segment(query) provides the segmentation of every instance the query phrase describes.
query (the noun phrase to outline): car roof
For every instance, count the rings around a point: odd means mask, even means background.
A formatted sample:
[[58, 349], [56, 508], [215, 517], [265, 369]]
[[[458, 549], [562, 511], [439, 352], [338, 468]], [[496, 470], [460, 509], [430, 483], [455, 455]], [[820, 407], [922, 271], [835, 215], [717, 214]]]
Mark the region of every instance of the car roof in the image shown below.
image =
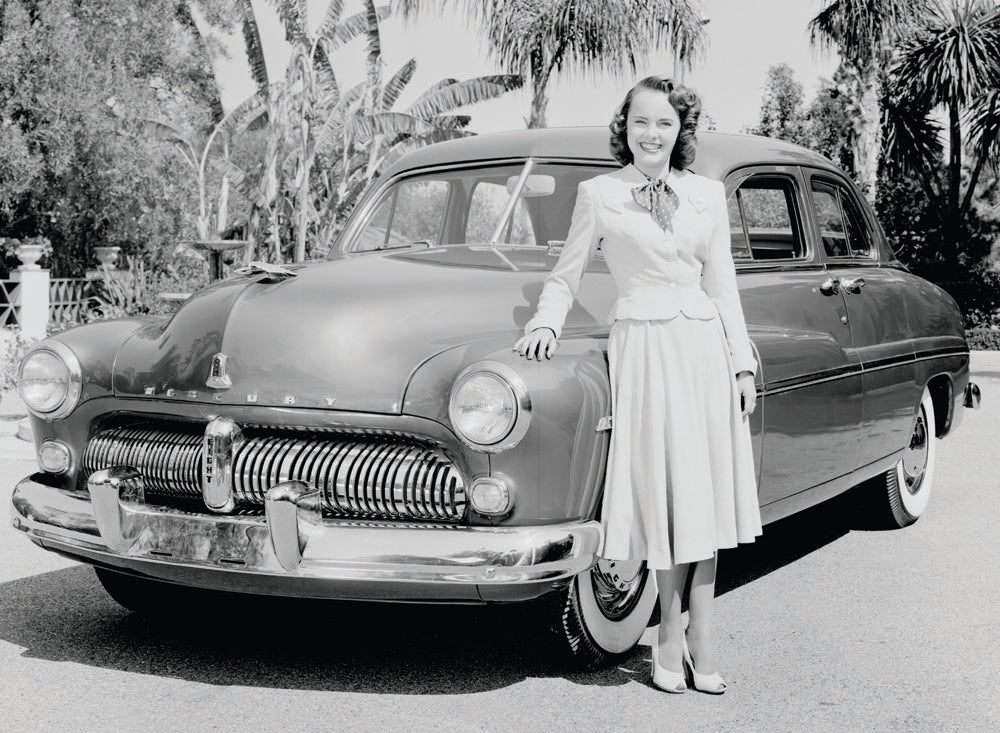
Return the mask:
[[[387, 177], [430, 166], [534, 157], [596, 161], [616, 163], [609, 150], [609, 131], [607, 126], [578, 126], [520, 130], [481, 134], [422, 147], [404, 156], [383, 174]], [[836, 170], [834, 164], [827, 158], [802, 146], [775, 139], [758, 136], [699, 131], [696, 160], [689, 166], [695, 173], [721, 180], [731, 170], [749, 165], [807, 165]]]

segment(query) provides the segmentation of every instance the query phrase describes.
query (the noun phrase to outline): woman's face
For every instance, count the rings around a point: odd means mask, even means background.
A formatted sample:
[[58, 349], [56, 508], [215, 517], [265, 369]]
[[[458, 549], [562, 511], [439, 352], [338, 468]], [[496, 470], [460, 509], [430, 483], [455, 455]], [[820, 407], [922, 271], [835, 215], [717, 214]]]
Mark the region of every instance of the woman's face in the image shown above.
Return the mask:
[[680, 129], [679, 115], [664, 92], [642, 88], [633, 95], [626, 120], [627, 142], [637, 168], [652, 176], [658, 175], [669, 163], [670, 157]]

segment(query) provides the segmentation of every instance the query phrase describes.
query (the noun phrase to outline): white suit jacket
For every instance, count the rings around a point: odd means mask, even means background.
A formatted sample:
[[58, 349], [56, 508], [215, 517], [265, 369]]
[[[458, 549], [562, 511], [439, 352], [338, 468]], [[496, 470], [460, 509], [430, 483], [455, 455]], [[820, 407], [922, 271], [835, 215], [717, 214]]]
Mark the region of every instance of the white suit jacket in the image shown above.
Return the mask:
[[534, 317], [526, 324], [525, 335], [538, 327], [550, 327], [558, 338], [583, 274], [599, 242], [619, 295], [606, 321], [611, 324], [617, 319], [671, 319], [682, 313], [690, 318], [707, 319], [720, 315], [736, 371], [757, 372], [757, 365], [746, 329], [731, 251], [731, 238], [724, 184], [693, 173], [671, 169], [666, 178], [681, 200], [673, 220], [673, 232], [662, 230], [651, 214], [635, 202], [630, 190], [647, 182], [645, 176], [631, 164], [580, 183], [566, 243], [555, 266], [545, 280]]

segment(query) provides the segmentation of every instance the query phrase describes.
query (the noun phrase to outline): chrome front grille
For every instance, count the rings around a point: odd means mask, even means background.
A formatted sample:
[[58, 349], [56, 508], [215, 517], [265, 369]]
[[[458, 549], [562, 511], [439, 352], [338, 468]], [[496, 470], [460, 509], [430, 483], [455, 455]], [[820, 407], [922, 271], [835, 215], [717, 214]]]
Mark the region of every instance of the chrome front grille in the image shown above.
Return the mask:
[[[325, 433], [299, 434], [282, 431], [274, 433], [249, 428], [234, 450], [231, 464], [233, 493], [239, 505], [262, 506], [266, 492], [274, 484], [297, 479], [317, 487], [322, 493], [324, 508], [334, 516], [455, 521], [463, 518], [467, 501], [465, 485], [459, 470], [439, 451], [411, 439]], [[92, 438], [82, 460], [85, 474], [116, 465], [133, 466], [144, 475], [148, 494], [172, 496], [201, 496], [203, 461], [202, 433], [195, 428], [185, 430], [144, 426], [103, 429]]]
[[146, 490], [166, 495], [201, 496], [202, 436], [200, 432], [189, 431], [165, 431], [140, 427], [121, 427], [103, 431], [92, 437], [84, 454], [83, 467], [87, 476], [98, 470], [118, 466], [132, 466], [142, 473]]

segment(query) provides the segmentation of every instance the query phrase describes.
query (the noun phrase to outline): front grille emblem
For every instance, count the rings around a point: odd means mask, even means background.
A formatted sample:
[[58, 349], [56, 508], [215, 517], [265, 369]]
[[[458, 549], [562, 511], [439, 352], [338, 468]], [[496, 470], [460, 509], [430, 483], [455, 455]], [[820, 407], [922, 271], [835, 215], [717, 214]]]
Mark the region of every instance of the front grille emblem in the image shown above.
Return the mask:
[[222, 513], [231, 512], [235, 507], [235, 499], [233, 493], [232, 468], [234, 451], [243, 441], [242, 431], [232, 419], [221, 417], [212, 419], [206, 428], [203, 439], [202, 464], [202, 493], [204, 502], [211, 511]]
[[218, 353], [213, 356], [209, 375], [206, 381], [206, 385], [211, 388], [224, 389], [232, 387], [232, 382], [227, 373], [227, 364], [228, 358], [226, 354], [222, 353]]

